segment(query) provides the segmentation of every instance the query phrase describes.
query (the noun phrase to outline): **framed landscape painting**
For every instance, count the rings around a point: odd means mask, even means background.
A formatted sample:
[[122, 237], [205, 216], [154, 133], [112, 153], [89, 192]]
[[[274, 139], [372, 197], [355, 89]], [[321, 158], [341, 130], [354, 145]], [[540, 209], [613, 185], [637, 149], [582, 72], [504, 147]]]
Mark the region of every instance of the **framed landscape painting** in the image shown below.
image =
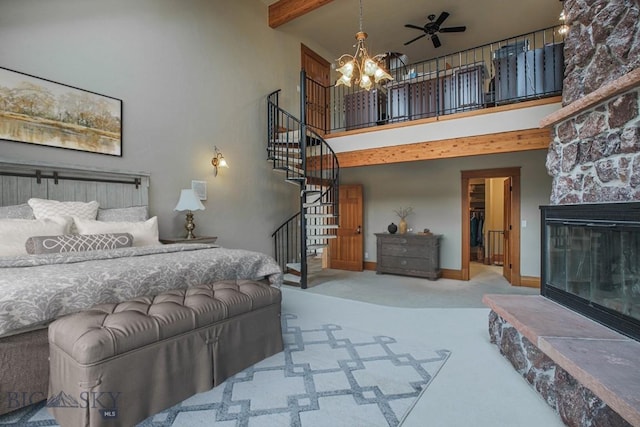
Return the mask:
[[0, 67], [0, 139], [11, 141], [70, 149], [117, 156], [122, 156], [122, 101], [117, 99]]

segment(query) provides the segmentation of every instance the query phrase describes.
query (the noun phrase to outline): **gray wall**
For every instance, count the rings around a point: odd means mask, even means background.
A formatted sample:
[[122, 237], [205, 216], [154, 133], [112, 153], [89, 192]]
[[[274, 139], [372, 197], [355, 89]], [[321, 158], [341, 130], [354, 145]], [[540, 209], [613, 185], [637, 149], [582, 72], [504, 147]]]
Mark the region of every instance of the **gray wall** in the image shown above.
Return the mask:
[[453, 159], [435, 160], [341, 169], [342, 184], [363, 184], [365, 217], [364, 221], [365, 249], [369, 261], [376, 261], [376, 241], [374, 233], [385, 232], [392, 221], [397, 225], [399, 218], [392, 212], [402, 206], [412, 206], [415, 213], [407, 218], [408, 226], [415, 232], [428, 228], [434, 233], [443, 235], [441, 242], [441, 268], [460, 270], [461, 266], [461, 170], [467, 170], [521, 166], [521, 219], [527, 222], [526, 227], [521, 228], [521, 275], [540, 277], [540, 242], [539, 205], [549, 203], [551, 180], [545, 169], [546, 150], [525, 152]]
[[[158, 216], [161, 236], [175, 236], [183, 232], [184, 214], [173, 211], [181, 188], [189, 188], [192, 180], [204, 180], [209, 184], [205, 212], [195, 212], [196, 235], [218, 235], [220, 244], [272, 253], [271, 231], [296, 210], [296, 189], [269, 168], [265, 152], [266, 94], [279, 88], [283, 89], [281, 105], [297, 111], [301, 41], [267, 27], [267, 5], [255, 0], [224, 1], [220, 0], [22, 0], [0, 2], [0, 66], [121, 99], [124, 103], [123, 134], [123, 154], [122, 158], [0, 140], [0, 156], [151, 172], [150, 212]], [[210, 162], [216, 144], [231, 166], [214, 177]], [[313, 42], [301, 40], [313, 49]]]

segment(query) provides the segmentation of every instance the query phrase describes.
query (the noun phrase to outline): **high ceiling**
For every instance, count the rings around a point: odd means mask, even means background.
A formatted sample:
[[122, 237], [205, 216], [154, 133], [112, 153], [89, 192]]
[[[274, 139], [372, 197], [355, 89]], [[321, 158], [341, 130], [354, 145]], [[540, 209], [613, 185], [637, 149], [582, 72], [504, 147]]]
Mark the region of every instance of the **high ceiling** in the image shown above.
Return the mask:
[[[411, 63], [456, 52], [491, 42], [556, 25], [562, 8], [562, 2], [555, 0], [525, 0], [519, 1], [487, 0], [363, 0], [363, 30], [368, 33], [367, 48], [372, 55], [389, 51], [405, 53]], [[275, 29], [314, 41], [334, 56], [326, 59], [333, 63], [342, 53], [353, 53], [354, 35], [359, 29], [359, 0], [336, 0]], [[442, 46], [436, 49], [428, 37], [424, 37], [404, 47], [404, 43], [422, 34], [419, 30], [404, 28], [405, 24], [423, 25], [428, 22], [427, 16], [431, 14], [438, 16], [443, 10], [451, 14], [441, 27], [466, 26], [467, 30], [462, 33], [439, 33]], [[268, 6], [276, 0], [260, 0]]]

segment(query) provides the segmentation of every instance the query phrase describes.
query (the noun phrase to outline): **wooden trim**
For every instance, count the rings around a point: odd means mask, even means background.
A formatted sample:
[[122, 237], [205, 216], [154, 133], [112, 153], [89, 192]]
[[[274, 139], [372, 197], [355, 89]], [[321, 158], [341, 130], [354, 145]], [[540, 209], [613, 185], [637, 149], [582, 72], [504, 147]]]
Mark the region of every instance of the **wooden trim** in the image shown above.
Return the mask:
[[512, 266], [511, 271], [511, 285], [521, 286], [520, 265], [520, 245], [521, 183], [520, 177], [521, 173], [521, 167], [510, 167], [508, 168], [503, 168], [463, 171], [461, 171], [461, 184], [462, 224], [462, 237], [461, 272], [462, 280], [470, 280], [469, 266], [470, 258], [470, 225], [469, 180], [473, 178], [493, 178], [510, 177], [512, 181], [512, 196], [511, 223], [514, 227], [511, 233], [510, 257]]
[[322, 6], [332, 2], [332, 0], [280, 0], [268, 6], [269, 8], [269, 26], [274, 29], [284, 24], [308, 13]]
[[578, 99], [566, 106], [542, 119], [540, 123], [541, 128], [552, 126], [595, 106], [615, 96], [632, 89], [640, 85], [640, 68], [637, 68], [617, 79], [604, 85], [583, 97]]
[[[442, 277], [443, 278], [457, 280], [462, 280], [462, 274], [461, 270], [447, 269], [441, 269]], [[377, 262], [368, 261], [364, 261], [364, 270], [375, 271], [377, 266]]]
[[426, 160], [450, 158], [544, 149], [548, 149], [551, 139], [550, 130], [535, 128], [533, 129], [521, 130], [449, 139], [367, 149], [336, 153], [341, 168]]
[[541, 284], [541, 280], [540, 277], [526, 276], [521, 276], [520, 285], [520, 286], [527, 287], [536, 288], [540, 288]]
[[446, 269], [441, 269], [442, 277], [443, 278], [455, 280], [465, 280], [462, 278], [463, 274], [462, 270]]
[[357, 129], [349, 131], [333, 132], [325, 136], [326, 139], [345, 136], [391, 129], [401, 128], [432, 123], [440, 121], [444, 121], [496, 113], [516, 110], [551, 104], [559, 103], [563, 100], [561, 96], [557, 96], [542, 99], [527, 101], [517, 103], [485, 108], [471, 111], [449, 114], [439, 116], [388, 124]]
[[[304, 59], [305, 55], [311, 57], [317, 62], [323, 64], [326, 68], [330, 70], [331, 63], [314, 51], [307, 46], [301, 43], [301, 69], [306, 71], [304, 68], [305, 63]], [[328, 80], [327, 82], [319, 82], [328, 85]]]

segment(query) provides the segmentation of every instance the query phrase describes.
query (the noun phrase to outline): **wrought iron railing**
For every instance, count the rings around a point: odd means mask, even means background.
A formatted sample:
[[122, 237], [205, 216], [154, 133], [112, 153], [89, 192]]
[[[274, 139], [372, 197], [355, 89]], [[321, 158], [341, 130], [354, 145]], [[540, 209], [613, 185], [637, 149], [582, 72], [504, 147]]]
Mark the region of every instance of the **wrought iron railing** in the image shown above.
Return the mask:
[[307, 277], [307, 256], [326, 243], [326, 235], [336, 231], [326, 226], [336, 225], [338, 220], [339, 182], [339, 165], [335, 153], [316, 129], [318, 128], [308, 124], [306, 116], [307, 110], [304, 105], [307, 98], [304, 84], [307, 80], [304, 70], [301, 74], [301, 118], [297, 119], [288, 112], [279, 107], [279, 90], [268, 95], [267, 100], [268, 109], [267, 126], [268, 141], [267, 146], [267, 158], [273, 162], [273, 167], [286, 173], [286, 180], [300, 185], [300, 211], [282, 224], [273, 234], [275, 245], [275, 255], [283, 270], [287, 272], [287, 264], [300, 263], [301, 287], [306, 289]]
[[310, 111], [312, 121], [321, 133], [329, 133], [438, 116], [562, 94], [564, 60], [563, 55], [564, 35], [559, 32], [560, 25], [524, 34], [433, 59], [405, 65], [398, 60], [394, 61], [396, 67], [389, 70], [394, 80], [366, 92], [356, 87], [334, 86], [325, 87], [308, 78], [306, 84], [307, 92], [315, 97], [315, 105], [321, 100], [326, 100], [326, 109], [316, 106]]

